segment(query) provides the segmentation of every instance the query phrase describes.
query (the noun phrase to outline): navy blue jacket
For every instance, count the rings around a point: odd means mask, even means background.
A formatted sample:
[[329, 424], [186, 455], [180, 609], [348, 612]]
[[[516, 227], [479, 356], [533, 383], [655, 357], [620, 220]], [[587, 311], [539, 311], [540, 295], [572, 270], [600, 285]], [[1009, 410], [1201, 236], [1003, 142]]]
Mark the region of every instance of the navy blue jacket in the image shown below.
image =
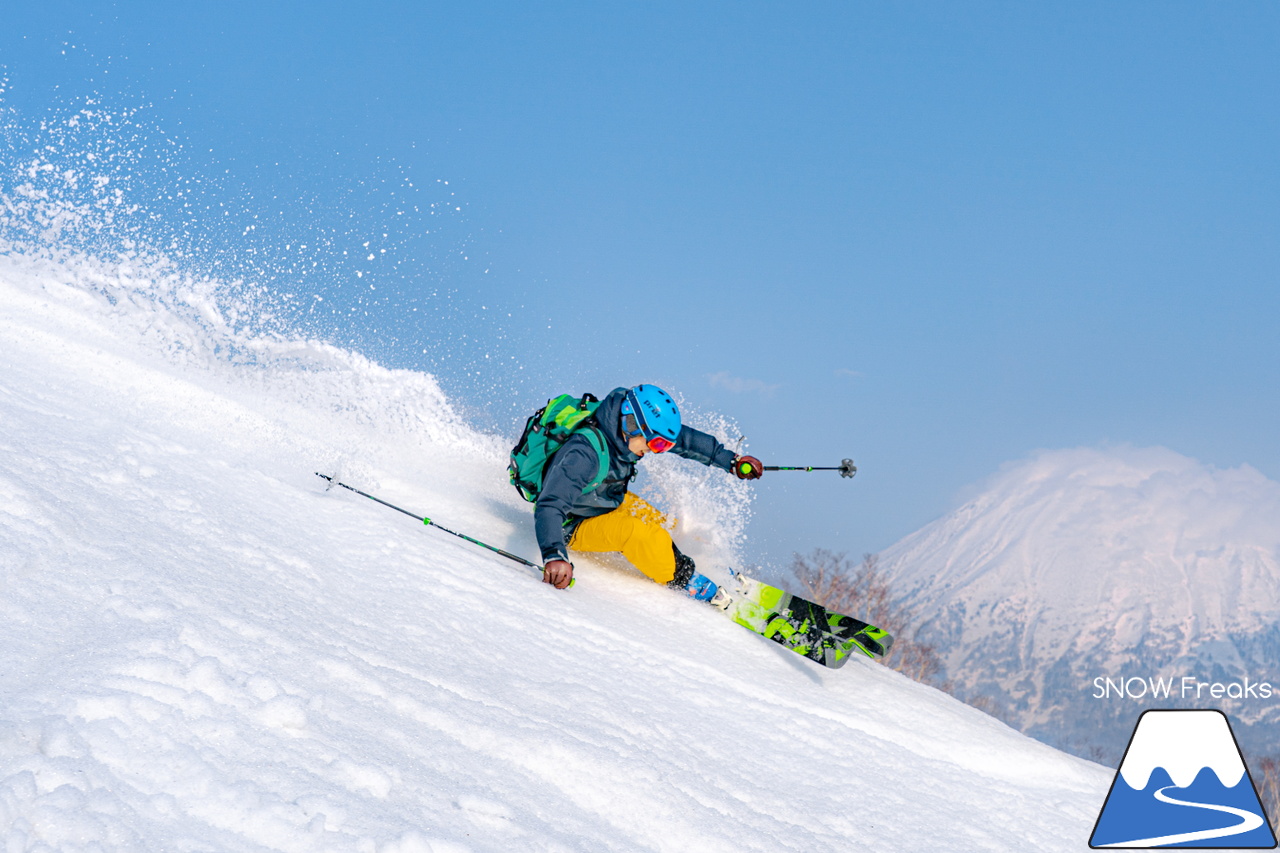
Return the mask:
[[[544, 478], [543, 486], [535, 505], [535, 530], [544, 563], [553, 560], [567, 560], [566, 523], [572, 528], [580, 520], [608, 513], [622, 504], [639, 457], [629, 450], [620, 430], [620, 409], [628, 388], [617, 388], [602, 400], [596, 414], [609, 456], [609, 469], [605, 479], [595, 490], [583, 493], [599, 470], [599, 457], [589, 441], [582, 434], [571, 437], [553, 458]], [[735, 456], [714, 437], [686, 425], [682, 427], [674, 446], [667, 452], [729, 471]]]

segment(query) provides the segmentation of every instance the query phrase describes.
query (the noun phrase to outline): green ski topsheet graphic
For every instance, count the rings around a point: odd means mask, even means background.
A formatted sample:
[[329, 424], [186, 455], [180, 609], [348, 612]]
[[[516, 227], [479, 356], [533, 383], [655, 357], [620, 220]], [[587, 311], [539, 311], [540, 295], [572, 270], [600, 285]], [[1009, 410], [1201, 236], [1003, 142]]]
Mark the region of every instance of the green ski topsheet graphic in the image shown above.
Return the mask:
[[1215, 710], [1150, 710], [1141, 715], [1090, 839], [1090, 848], [1190, 848], [1275, 849], [1276, 840], [1225, 714]]
[[839, 668], [855, 653], [875, 658], [887, 655], [893, 644], [893, 637], [881, 628], [826, 608], [781, 589], [750, 578], [731, 568], [732, 582], [721, 587], [709, 603], [718, 608], [738, 624], [807, 658], [830, 668]]

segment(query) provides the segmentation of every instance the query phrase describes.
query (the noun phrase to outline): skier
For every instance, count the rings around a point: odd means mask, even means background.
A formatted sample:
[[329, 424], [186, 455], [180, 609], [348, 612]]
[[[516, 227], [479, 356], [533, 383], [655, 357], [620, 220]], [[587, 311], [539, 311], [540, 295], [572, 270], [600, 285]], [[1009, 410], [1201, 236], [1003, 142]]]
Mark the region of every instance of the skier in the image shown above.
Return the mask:
[[[679, 589], [699, 600], [710, 600], [718, 589], [712, 581], [695, 571], [694, 561], [677, 548], [667, 530], [667, 517], [627, 489], [638, 461], [648, 453], [671, 453], [731, 472], [744, 481], [758, 479], [764, 471], [758, 458], [733, 454], [713, 436], [682, 424], [678, 407], [666, 392], [654, 385], [644, 384], [629, 388], [618, 387], [603, 399], [595, 412], [596, 424], [604, 438], [602, 454], [582, 432], [575, 433], [551, 459], [535, 503], [535, 530], [545, 567], [543, 580], [561, 590], [568, 587], [574, 576], [566, 549], [588, 552], [620, 552], [641, 572], [657, 582]], [[607, 465], [607, 473], [595, 489], [590, 485]]]

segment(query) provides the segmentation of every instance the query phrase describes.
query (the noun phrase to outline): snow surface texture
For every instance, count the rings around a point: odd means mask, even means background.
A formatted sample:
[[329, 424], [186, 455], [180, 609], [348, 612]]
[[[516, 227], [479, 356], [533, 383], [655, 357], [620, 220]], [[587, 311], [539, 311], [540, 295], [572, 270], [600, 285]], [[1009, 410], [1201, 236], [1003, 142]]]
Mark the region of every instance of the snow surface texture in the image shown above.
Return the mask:
[[[1248, 466], [1220, 471], [1166, 449], [1119, 447], [1046, 452], [1006, 468], [966, 505], [885, 551], [882, 564], [921, 618], [921, 636], [940, 644], [948, 677], [964, 696], [989, 696], [1000, 715], [1045, 741], [1084, 753], [1101, 746], [1108, 761], [1118, 761], [1138, 713], [1145, 707], [1218, 707], [1230, 714], [1243, 747], [1255, 753], [1280, 751], [1280, 670], [1280, 486]], [[1271, 698], [1191, 695], [1156, 700], [1096, 699], [1096, 677], [1193, 679], [1198, 683], [1236, 684], [1268, 682], [1277, 690]]]
[[[0, 246], [0, 836], [7, 850], [708, 851], [831, 849], [1006, 851], [1083, 850], [1111, 773], [1036, 742], [978, 712], [867, 660], [828, 672], [613, 563], [581, 562], [577, 587], [556, 592], [525, 569], [342, 490], [325, 491], [318, 469], [499, 546], [532, 555], [532, 515], [503, 481], [506, 440], [470, 431], [428, 375], [383, 369], [355, 354], [303, 339], [239, 333], [233, 316], [253, 306], [220, 302], [218, 289], [161, 269]], [[694, 525], [707, 531], [734, 520], [702, 517]]]

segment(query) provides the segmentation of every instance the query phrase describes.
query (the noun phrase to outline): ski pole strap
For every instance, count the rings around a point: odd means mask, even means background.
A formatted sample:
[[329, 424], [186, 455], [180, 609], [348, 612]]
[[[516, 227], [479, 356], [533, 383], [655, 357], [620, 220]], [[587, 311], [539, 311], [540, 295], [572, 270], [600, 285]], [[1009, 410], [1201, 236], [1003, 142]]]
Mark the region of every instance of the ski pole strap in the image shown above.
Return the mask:
[[[331, 486], [336, 485], [411, 517], [427, 526], [432, 526], [444, 532], [465, 540], [486, 549], [540, 572], [545, 572], [544, 567], [504, 550], [488, 544], [469, 536], [449, 529], [424, 516], [419, 516], [400, 507], [341, 482], [330, 476], [316, 472], [316, 475], [329, 482]], [[574, 585], [571, 580], [570, 586]]]

